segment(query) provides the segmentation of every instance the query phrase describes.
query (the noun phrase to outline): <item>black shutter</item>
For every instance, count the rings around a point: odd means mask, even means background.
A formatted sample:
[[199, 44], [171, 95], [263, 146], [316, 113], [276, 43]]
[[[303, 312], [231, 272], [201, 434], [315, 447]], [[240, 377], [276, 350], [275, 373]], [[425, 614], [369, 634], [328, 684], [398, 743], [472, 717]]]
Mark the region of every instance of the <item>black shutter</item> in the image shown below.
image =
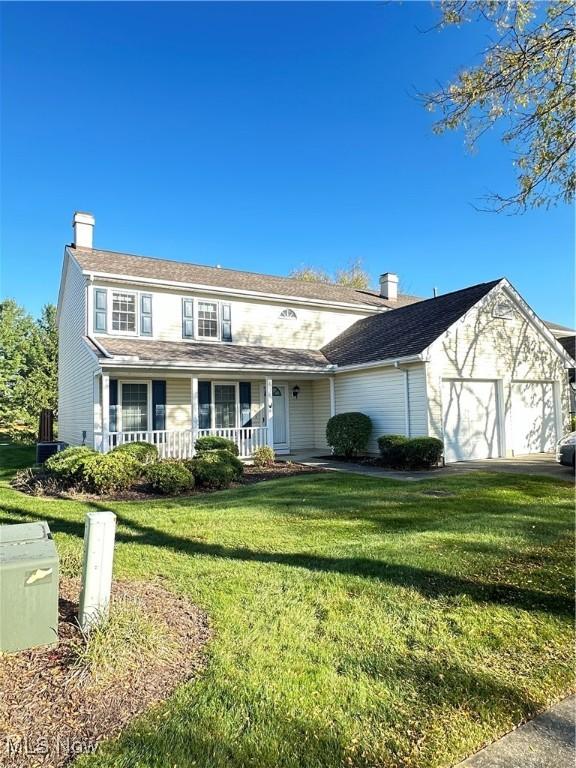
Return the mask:
[[251, 382], [239, 382], [240, 415], [241, 427], [252, 427], [251, 410]]
[[228, 342], [232, 342], [231, 317], [231, 305], [228, 303], [224, 303], [221, 305], [222, 319], [222, 341]]
[[207, 381], [198, 381], [198, 404], [199, 426], [200, 429], [207, 429], [211, 428], [211, 382]]
[[145, 336], [152, 336], [153, 333], [152, 328], [152, 294], [141, 294], [140, 301], [140, 335]]
[[94, 289], [94, 317], [93, 324], [95, 332], [107, 332], [107, 289]]
[[152, 380], [152, 430], [166, 430], [166, 380]]
[[182, 301], [182, 334], [183, 338], [194, 338], [194, 332], [193, 299], [183, 298]]
[[118, 379], [109, 379], [109, 432], [117, 432], [117, 421], [118, 399]]

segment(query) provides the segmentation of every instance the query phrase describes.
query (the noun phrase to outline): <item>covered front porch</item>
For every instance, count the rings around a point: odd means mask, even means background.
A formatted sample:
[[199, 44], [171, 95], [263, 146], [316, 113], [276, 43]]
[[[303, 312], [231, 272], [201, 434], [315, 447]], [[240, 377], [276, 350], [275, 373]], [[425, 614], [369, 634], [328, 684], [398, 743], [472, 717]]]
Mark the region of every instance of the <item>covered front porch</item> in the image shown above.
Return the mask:
[[156, 445], [160, 458], [192, 458], [196, 440], [201, 437], [214, 435], [230, 439], [237, 445], [240, 457], [249, 458], [258, 447], [271, 446], [277, 454], [287, 455], [295, 451], [325, 448], [325, 424], [331, 413], [333, 382], [330, 377], [296, 377], [289, 374], [276, 378], [249, 378], [210, 372], [196, 376], [166, 372], [165, 378], [158, 373], [103, 370], [95, 379], [95, 398], [94, 449], [105, 452], [125, 443], [143, 441]]

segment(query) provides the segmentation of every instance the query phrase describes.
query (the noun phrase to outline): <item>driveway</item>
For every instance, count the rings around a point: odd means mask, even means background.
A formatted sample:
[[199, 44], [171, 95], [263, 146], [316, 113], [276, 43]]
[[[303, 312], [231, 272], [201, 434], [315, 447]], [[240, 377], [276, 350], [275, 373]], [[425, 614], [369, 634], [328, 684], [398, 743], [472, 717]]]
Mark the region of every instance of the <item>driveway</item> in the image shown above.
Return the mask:
[[553, 453], [523, 455], [508, 459], [492, 459], [476, 461], [465, 461], [447, 464], [445, 468], [426, 471], [406, 472], [333, 460], [325, 456], [313, 455], [319, 452], [301, 452], [285, 458], [310, 466], [320, 467], [326, 470], [350, 473], [365, 476], [377, 477], [408, 481], [420, 481], [460, 474], [481, 471], [547, 476], [566, 481], [574, 481], [574, 472], [572, 468], [563, 466], [557, 463]]
[[549, 453], [516, 456], [508, 459], [491, 459], [476, 461], [465, 461], [448, 464], [447, 468], [452, 472], [489, 471], [520, 474], [537, 475], [544, 475], [567, 481], [574, 481], [574, 472], [572, 468], [561, 465], [556, 462], [554, 454]]

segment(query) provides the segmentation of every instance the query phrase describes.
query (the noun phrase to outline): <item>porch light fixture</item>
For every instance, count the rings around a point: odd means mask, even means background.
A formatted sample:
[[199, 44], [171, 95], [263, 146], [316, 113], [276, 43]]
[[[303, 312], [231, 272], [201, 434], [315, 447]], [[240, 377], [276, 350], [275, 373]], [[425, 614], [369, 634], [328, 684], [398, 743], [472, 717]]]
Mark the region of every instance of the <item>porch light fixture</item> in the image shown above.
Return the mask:
[[294, 399], [297, 399], [300, 392], [300, 387], [297, 385], [295, 385], [292, 389], [292, 395]]

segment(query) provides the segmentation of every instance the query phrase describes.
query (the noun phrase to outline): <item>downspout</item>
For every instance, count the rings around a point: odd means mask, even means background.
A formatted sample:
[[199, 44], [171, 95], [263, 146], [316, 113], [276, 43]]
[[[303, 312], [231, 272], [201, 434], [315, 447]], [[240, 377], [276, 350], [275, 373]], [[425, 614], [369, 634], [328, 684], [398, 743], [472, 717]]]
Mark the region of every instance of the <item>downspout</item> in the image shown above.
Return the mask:
[[411, 430], [410, 425], [410, 409], [409, 386], [409, 370], [405, 368], [401, 368], [399, 363], [395, 361], [394, 368], [395, 368], [403, 373], [404, 395], [404, 406], [405, 428], [405, 433], [406, 437], [410, 437]]

